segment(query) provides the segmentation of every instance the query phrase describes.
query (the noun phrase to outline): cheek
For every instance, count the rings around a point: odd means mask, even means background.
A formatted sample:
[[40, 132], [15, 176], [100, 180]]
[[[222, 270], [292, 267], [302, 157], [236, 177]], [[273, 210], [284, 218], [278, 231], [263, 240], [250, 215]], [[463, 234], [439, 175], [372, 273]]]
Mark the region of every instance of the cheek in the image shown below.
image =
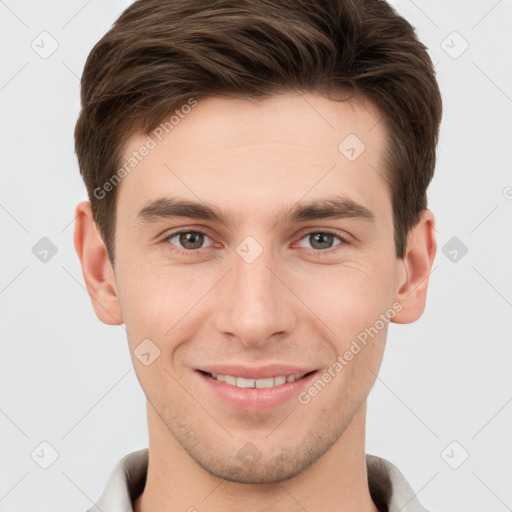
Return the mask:
[[303, 284], [301, 288], [303, 296], [307, 298], [307, 303], [332, 330], [339, 339], [346, 339], [347, 335], [354, 336], [361, 330], [373, 323], [390, 307], [394, 290], [394, 275], [389, 266], [376, 261], [365, 261], [362, 260], [338, 267], [332, 267], [329, 272], [319, 271], [310, 276], [308, 283]]
[[174, 282], [171, 286], [161, 275], [157, 270], [153, 271], [145, 268], [140, 264], [125, 261], [119, 263], [117, 272], [118, 280], [118, 292], [125, 325], [131, 345], [136, 343], [145, 338], [155, 339], [155, 341], [161, 338], [162, 333], [171, 328], [173, 324], [173, 315], [180, 304], [179, 295], [176, 290], [178, 285]]
[[214, 285], [217, 275], [206, 275], [194, 271], [192, 265], [188, 268], [180, 268], [139, 261], [138, 264], [132, 263], [119, 266], [118, 272], [120, 287], [118, 287], [125, 326], [128, 334], [128, 339], [132, 354], [143, 340], [148, 339], [157, 345], [162, 356], [159, 361], [169, 361], [180, 345], [187, 341], [192, 333], [197, 333], [204, 310], [201, 306], [201, 300]]

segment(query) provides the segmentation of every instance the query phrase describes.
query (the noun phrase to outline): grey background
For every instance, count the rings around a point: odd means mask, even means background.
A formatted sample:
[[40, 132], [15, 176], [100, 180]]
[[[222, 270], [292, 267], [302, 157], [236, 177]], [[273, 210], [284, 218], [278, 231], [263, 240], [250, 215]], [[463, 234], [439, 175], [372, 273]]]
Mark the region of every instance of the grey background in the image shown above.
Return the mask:
[[[115, 463], [125, 454], [148, 445], [144, 398], [132, 368], [123, 327], [104, 326], [94, 315], [72, 244], [74, 205], [86, 197], [73, 149], [73, 131], [79, 108], [79, 78], [89, 51], [130, 1], [0, 1], [0, 35], [3, 55], [0, 80], [2, 186], [0, 190], [1, 254], [0, 296], [2, 348], [0, 361], [1, 391], [0, 425], [2, 444], [0, 511], [83, 511], [98, 498]], [[431, 278], [427, 308], [422, 318], [412, 325], [391, 325], [381, 373], [369, 397], [367, 451], [389, 459], [402, 471], [425, 507], [438, 511], [504, 511], [512, 508], [512, 389], [511, 382], [512, 272], [512, 177], [511, 170], [512, 116], [512, 2], [508, 0], [455, 1], [397, 0], [392, 3], [416, 28], [421, 40], [427, 45], [436, 67], [444, 99], [444, 114], [436, 173], [429, 195], [429, 206], [436, 214], [439, 247]], [[30, 45], [39, 45], [39, 52], [51, 50], [52, 38], [59, 44], [53, 54], [44, 59]], [[59, 457], [45, 470], [41, 466], [51, 462], [54, 449]]]

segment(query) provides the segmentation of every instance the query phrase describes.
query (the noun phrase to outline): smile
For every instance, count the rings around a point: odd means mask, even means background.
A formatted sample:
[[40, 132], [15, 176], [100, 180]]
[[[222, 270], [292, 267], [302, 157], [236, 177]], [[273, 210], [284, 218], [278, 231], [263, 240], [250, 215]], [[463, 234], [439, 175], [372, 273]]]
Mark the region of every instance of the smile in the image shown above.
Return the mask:
[[211, 373], [207, 373], [208, 376], [213, 379], [227, 384], [241, 388], [270, 388], [280, 386], [292, 382], [301, 378], [306, 374], [293, 375], [287, 376], [280, 376], [265, 378], [257, 378], [259, 379], [251, 378], [237, 377], [235, 376]]
[[205, 393], [233, 409], [249, 412], [260, 413], [271, 410], [289, 403], [294, 403], [297, 396], [315, 377], [319, 370], [312, 370], [310, 366], [278, 364], [270, 364], [258, 367], [232, 364], [214, 364], [196, 370], [196, 374]]

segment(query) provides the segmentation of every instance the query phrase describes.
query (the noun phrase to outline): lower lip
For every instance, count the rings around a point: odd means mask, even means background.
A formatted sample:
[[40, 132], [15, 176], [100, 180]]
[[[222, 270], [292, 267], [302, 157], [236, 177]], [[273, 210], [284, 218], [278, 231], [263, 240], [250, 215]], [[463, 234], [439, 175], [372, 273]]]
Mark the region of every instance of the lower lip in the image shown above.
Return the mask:
[[219, 397], [233, 407], [240, 410], [249, 411], [264, 411], [279, 407], [298, 395], [301, 390], [316, 376], [316, 371], [305, 376], [295, 381], [268, 388], [242, 388], [218, 381], [199, 371], [196, 372], [206, 385]]

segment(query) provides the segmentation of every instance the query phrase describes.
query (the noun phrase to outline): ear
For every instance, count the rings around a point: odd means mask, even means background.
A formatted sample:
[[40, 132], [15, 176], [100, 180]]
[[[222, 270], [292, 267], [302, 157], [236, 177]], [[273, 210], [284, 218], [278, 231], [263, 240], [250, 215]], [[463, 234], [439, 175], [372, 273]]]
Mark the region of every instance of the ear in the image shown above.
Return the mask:
[[396, 323], [410, 323], [419, 319], [424, 312], [429, 279], [437, 247], [435, 235], [435, 216], [430, 210], [423, 210], [417, 223], [408, 234], [406, 254], [403, 259], [398, 260], [398, 265], [402, 267], [397, 273], [395, 300], [402, 305], [402, 309], [391, 320]]
[[107, 254], [107, 250], [99, 229], [93, 218], [90, 201], [83, 201], [76, 207], [75, 214], [74, 245], [80, 261], [86, 286], [92, 302], [97, 317], [103, 322], [110, 325], [118, 325], [123, 323], [123, 319], [120, 306], [113, 268]]

